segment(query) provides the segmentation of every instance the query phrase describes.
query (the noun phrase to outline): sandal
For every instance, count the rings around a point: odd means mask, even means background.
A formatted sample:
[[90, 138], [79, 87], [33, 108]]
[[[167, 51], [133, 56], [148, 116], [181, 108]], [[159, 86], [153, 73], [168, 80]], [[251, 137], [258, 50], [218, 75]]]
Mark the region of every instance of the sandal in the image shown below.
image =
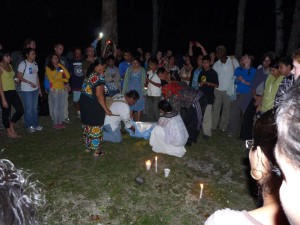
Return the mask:
[[94, 152], [94, 157], [97, 158], [101, 156], [104, 156], [105, 154], [105, 152], [103, 151], [98, 150]]

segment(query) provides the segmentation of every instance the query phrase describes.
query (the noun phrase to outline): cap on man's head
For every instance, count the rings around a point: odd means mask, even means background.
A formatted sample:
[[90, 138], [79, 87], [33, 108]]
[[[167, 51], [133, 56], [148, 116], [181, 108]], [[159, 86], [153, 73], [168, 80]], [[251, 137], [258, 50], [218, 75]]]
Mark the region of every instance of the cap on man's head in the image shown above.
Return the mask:
[[221, 45], [220, 45], [216, 47], [216, 53], [221, 52], [219, 53], [223, 52], [222, 53], [226, 52], [226, 50], [225, 46]]

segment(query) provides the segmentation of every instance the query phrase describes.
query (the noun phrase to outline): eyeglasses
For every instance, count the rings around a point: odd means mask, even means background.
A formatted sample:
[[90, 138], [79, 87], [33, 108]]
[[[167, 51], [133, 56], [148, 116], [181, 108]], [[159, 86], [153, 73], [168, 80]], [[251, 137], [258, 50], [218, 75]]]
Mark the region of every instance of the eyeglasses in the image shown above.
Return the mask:
[[254, 141], [252, 140], [246, 140], [245, 143], [246, 149], [251, 149], [253, 147]]

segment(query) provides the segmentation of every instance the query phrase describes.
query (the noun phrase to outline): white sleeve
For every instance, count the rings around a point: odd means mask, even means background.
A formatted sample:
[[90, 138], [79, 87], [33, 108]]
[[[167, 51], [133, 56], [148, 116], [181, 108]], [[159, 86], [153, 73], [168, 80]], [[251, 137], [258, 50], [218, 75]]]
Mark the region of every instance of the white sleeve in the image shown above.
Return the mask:
[[231, 59], [233, 60], [233, 64], [235, 68], [235, 69], [239, 67], [240, 65], [237, 59], [235, 58]]
[[25, 68], [25, 62], [23, 61], [21, 61], [18, 66], [18, 72], [19, 72], [23, 73]]
[[204, 224], [207, 225], [223, 225], [227, 224], [234, 225], [242, 225], [240, 224], [247, 225], [253, 225], [253, 223], [246, 218], [243, 214], [242, 212], [229, 209], [230, 208], [225, 208], [227, 209], [218, 210], [213, 213], [205, 222]]

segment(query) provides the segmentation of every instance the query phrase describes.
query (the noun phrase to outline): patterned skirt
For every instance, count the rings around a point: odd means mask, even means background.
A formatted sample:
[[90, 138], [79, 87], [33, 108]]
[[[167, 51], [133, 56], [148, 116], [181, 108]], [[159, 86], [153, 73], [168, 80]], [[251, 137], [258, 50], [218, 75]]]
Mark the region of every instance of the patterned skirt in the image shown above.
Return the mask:
[[82, 125], [83, 129], [83, 133], [85, 148], [91, 150], [97, 150], [101, 148], [103, 140], [103, 134], [102, 127], [104, 126], [98, 126]]

